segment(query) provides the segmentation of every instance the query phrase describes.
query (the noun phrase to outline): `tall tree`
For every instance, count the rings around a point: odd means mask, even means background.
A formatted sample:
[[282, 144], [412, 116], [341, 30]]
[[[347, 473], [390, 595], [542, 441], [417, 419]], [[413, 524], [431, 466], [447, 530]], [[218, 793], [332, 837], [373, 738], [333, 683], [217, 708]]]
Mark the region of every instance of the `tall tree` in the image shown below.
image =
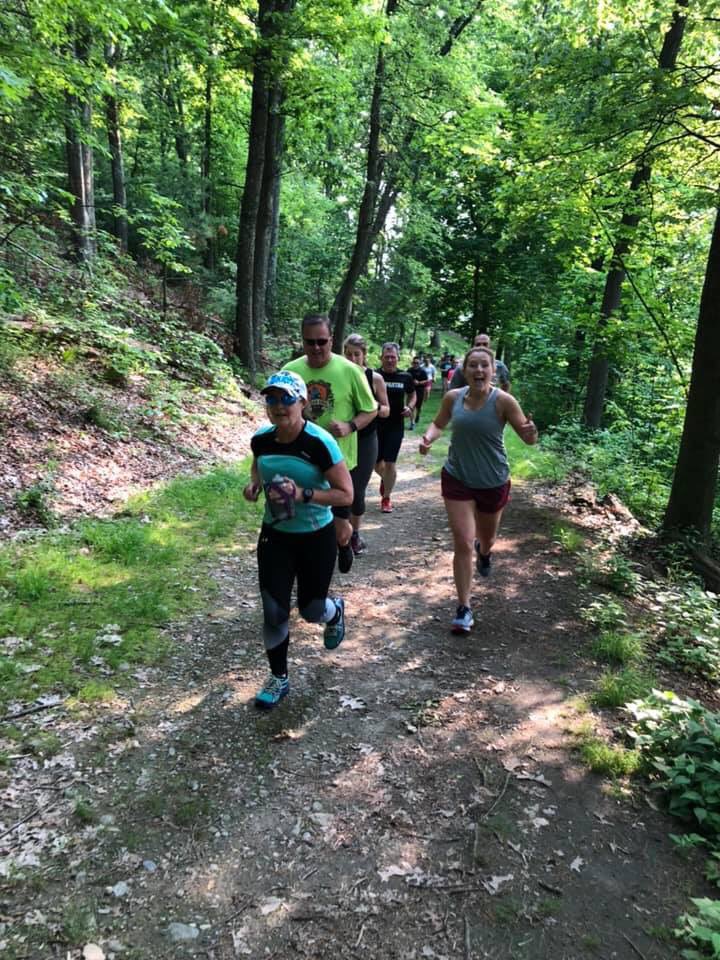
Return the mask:
[[72, 58], [77, 62], [81, 79], [74, 90], [66, 95], [65, 140], [69, 188], [73, 198], [71, 213], [73, 228], [73, 239], [76, 257], [81, 263], [89, 263], [96, 255], [96, 234], [93, 149], [92, 144], [92, 100], [86, 85], [83, 68], [87, 67], [90, 55], [92, 41], [89, 29], [85, 25], [77, 24], [73, 27], [69, 43]]
[[[104, 97], [107, 132], [110, 154], [112, 189], [113, 196], [112, 233], [118, 239], [122, 252], [128, 252], [128, 242], [127, 197], [126, 193], [120, 111], [120, 107], [114, 80], [111, 80], [111, 92], [107, 92]], [[112, 72], [120, 58], [119, 49], [113, 40], [106, 44], [105, 51], [106, 62]]]
[[[720, 455], [720, 207], [718, 207], [709, 253], [700, 305], [694, 348], [691, 379], [681, 442], [670, 495], [662, 526], [665, 534], [671, 537], [690, 535], [708, 542], [717, 490], [718, 467]], [[716, 588], [720, 583], [720, 570], [715, 570]]]
[[253, 65], [253, 78], [246, 172], [240, 211], [237, 248], [236, 303], [234, 351], [254, 377], [256, 362], [257, 325], [264, 314], [267, 272], [269, 261], [269, 235], [272, 226], [273, 180], [272, 170], [282, 143], [278, 116], [282, 99], [282, 72], [284, 57], [280, 42], [286, 26], [285, 20], [295, 7], [295, 0], [260, 0], [257, 17], [257, 39]]
[[[638, 159], [630, 185], [628, 205], [622, 215], [618, 232], [614, 244], [604, 288], [588, 379], [583, 417], [586, 426], [595, 429], [600, 427], [605, 403], [609, 370], [609, 359], [605, 331], [611, 318], [620, 305], [622, 287], [626, 274], [624, 258], [630, 250], [633, 236], [641, 218], [640, 192], [650, 179], [652, 167], [652, 151], [656, 135], [665, 126], [662, 117], [647, 147]], [[666, 33], [658, 60], [659, 70], [667, 72], [675, 69], [687, 21], [686, 9], [690, 0], [675, 0], [676, 4], [671, 24]]]

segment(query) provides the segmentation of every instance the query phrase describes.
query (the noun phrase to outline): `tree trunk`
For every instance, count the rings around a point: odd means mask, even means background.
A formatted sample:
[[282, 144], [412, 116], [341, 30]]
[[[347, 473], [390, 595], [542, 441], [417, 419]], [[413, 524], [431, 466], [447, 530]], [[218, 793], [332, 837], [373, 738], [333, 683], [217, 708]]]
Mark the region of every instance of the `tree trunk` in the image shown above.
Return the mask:
[[408, 346], [410, 351], [415, 352], [415, 347], [419, 320], [417, 316], [414, 321], [410, 342]]
[[[104, 99], [111, 167], [111, 175], [113, 191], [112, 234], [118, 239], [121, 251], [126, 254], [128, 248], [128, 223], [126, 213], [127, 204], [122, 143], [119, 116], [119, 106], [117, 98], [114, 94], [106, 94]], [[119, 52], [113, 42], [106, 45], [106, 61], [110, 67], [114, 67], [119, 58]]]
[[169, 113], [174, 139], [175, 149], [183, 176], [187, 176], [189, 156], [189, 140], [184, 121], [184, 108], [181, 94], [176, 90], [177, 84], [171, 70], [168, 54], [164, 50], [163, 55], [163, 65], [165, 77], [164, 97]]
[[[76, 259], [81, 263], [90, 263], [96, 254], [96, 233], [93, 164], [93, 151], [91, 145], [92, 105], [88, 95], [83, 96], [67, 93], [66, 98], [66, 152], [69, 190], [73, 197], [71, 216], [73, 224], [73, 241]], [[70, 41], [70, 49], [75, 60], [84, 65], [88, 63], [91, 46], [91, 37], [83, 27], [77, 27]]]
[[283, 90], [277, 81], [271, 88], [268, 105], [268, 121], [266, 131], [266, 141], [265, 158], [256, 230], [253, 290], [253, 327], [256, 349], [261, 350], [264, 330], [267, 321], [266, 310], [268, 291], [268, 277], [274, 219], [274, 204], [279, 195], [276, 186], [280, 178], [284, 123], [282, 113]]
[[[267, 83], [267, 54], [261, 50], [256, 58], [253, 82], [246, 174], [240, 212], [237, 249], [236, 298], [236, 319], [234, 335], [234, 350], [241, 362], [254, 378], [256, 366], [255, 343], [253, 320], [253, 285], [254, 281], [256, 232], [265, 159], [269, 94]], [[260, 0], [260, 18], [266, 17], [272, 3], [267, 0]]]
[[[380, 146], [382, 123], [382, 101], [385, 77], [385, 62], [384, 47], [381, 43], [377, 53], [371, 105], [364, 188], [359, 210], [355, 242], [348, 267], [330, 312], [330, 317], [334, 332], [333, 346], [336, 352], [341, 353], [348, 320], [350, 316], [354, 291], [358, 280], [366, 267], [375, 237], [373, 230], [376, 212], [376, 203], [384, 161]], [[391, 16], [397, 8], [398, 0], [387, 0], [386, 16]]]
[[706, 542], [709, 538], [716, 494], [720, 448], [720, 208], [718, 208], [708, 259], [700, 306], [694, 349], [691, 380], [680, 447], [670, 495], [662, 526], [663, 532], [672, 538], [685, 534], [698, 535]]
[[202, 203], [206, 234], [203, 261], [205, 268], [210, 271], [214, 271], [216, 258], [216, 244], [212, 221], [212, 186], [211, 181], [212, 159], [212, 125], [213, 63], [211, 54], [206, 69], [203, 135], [203, 145], [201, 161]]
[[[277, 302], [277, 275], [280, 211], [281, 165], [278, 165], [278, 174], [273, 183], [272, 216], [272, 224], [266, 288], [266, 312], [269, 328], [277, 335], [278, 329]], [[284, 116], [282, 119], [284, 127]]]
[[[583, 417], [585, 425], [592, 429], [598, 429], [601, 425], [607, 390], [609, 367], [609, 357], [606, 333], [608, 323], [620, 305], [622, 287], [625, 277], [624, 258], [629, 251], [637, 227], [640, 221], [639, 189], [650, 180], [651, 168], [649, 157], [650, 144], [636, 167], [629, 189], [630, 194], [629, 205], [622, 215], [618, 236], [614, 244], [602, 299], [595, 342], [589, 371]], [[661, 70], [674, 71], [684, 32], [687, 18], [685, 13], [689, 0], [676, 0], [677, 7], [682, 7], [683, 11], [675, 9], [670, 27], [665, 35], [658, 63]]]
[[[282, 140], [282, 126], [278, 108], [276, 117], [270, 118], [275, 101], [279, 105], [282, 99], [282, 86], [277, 74], [283, 64], [274, 63], [272, 41], [283, 31], [282, 16], [292, 11], [297, 0], [260, 0], [258, 14], [259, 41], [255, 56], [246, 173], [240, 212], [237, 250], [236, 315], [234, 337], [234, 352], [254, 377], [256, 367], [256, 340], [261, 334], [264, 313], [269, 255], [269, 239], [272, 233], [272, 206], [274, 176], [279, 174], [279, 168], [274, 172], [274, 152], [279, 150]], [[260, 249], [257, 241], [262, 238]]]

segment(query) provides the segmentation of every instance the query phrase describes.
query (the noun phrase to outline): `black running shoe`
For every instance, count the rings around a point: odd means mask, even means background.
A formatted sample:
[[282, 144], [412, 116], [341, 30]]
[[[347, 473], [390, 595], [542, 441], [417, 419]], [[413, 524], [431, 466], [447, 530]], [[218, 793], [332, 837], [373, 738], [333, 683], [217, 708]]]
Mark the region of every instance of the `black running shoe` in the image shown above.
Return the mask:
[[476, 569], [481, 576], [486, 578], [490, 576], [491, 570], [491, 554], [484, 555], [480, 551], [478, 546], [476, 546]]

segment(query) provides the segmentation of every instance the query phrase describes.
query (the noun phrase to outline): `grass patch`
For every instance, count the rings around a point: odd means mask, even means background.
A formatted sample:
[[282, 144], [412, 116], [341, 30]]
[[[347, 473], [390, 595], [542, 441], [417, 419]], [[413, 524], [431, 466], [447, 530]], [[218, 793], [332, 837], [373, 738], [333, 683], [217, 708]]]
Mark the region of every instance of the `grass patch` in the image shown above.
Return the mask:
[[61, 929], [64, 939], [70, 944], [80, 944], [92, 938], [97, 928], [96, 911], [96, 904], [69, 903], [64, 909], [61, 921]]
[[583, 760], [593, 772], [616, 779], [630, 776], [638, 770], [641, 761], [638, 753], [620, 746], [612, 745], [593, 736], [586, 736], [580, 744], [580, 754]]
[[77, 800], [73, 810], [74, 817], [80, 822], [84, 824], [93, 824], [97, 822], [99, 818], [97, 812], [88, 801], [82, 800]]
[[207, 604], [216, 587], [202, 572], [207, 563], [249, 531], [256, 531], [262, 506], [245, 502], [241, 494], [250, 468], [247, 463], [234, 468], [217, 468], [199, 477], [178, 479], [158, 490], [132, 499], [123, 515], [113, 520], [80, 522], [68, 532], [50, 534], [33, 542], [13, 543], [0, 550], [0, 636], [18, 638], [22, 641], [10, 652], [0, 654], [0, 705], [33, 699], [48, 692], [67, 692], [86, 702], [97, 702], [115, 695], [110, 682], [98, 671], [158, 662], [167, 650], [161, 628], [170, 621]]
[[593, 646], [593, 655], [603, 663], [626, 665], [642, 659], [644, 651], [644, 639], [638, 634], [611, 630], [601, 632]]
[[618, 671], [607, 671], [601, 675], [597, 682], [597, 686], [591, 697], [593, 705], [599, 707], [619, 708], [631, 701], [645, 697], [651, 692], [654, 682], [652, 677], [632, 667], [627, 667]]
[[554, 524], [551, 531], [551, 535], [554, 542], [558, 543], [562, 548], [571, 553], [577, 553], [584, 548], [584, 536], [578, 531], [572, 527], [566, 524], [558, 522]]

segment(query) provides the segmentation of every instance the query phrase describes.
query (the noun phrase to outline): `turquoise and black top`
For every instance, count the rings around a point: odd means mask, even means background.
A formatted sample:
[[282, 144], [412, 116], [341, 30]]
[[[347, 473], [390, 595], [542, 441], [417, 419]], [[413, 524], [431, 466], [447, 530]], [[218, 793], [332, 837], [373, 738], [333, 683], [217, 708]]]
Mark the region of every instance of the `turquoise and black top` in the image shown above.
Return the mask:
[[471, 489], [488, 489], [502, 486], [509, 479], [509, 466], [503, 440], [504, 424], [500, 421], [496, 408], [496, 402], [499, 392], [497, 388], [492, 388], [482, 408], [475, 410], [467, 409], [464, 404], [469, 388], [459, 390], [454, 401], [451, 418], [451, 443], [445, 468], [449, 474]]
[[[280, 443], [276, 438], [276, 429], [272, 424], [261, 428], [251, 438], [251, 448], [256, 461], [259, 479], [262, 484], [270, 483], [277, 476], [291, 478], [298, 488], [330, 489], [330, 485], [324, 476], [325, 472], [344, 458], [335, 439], [327, 431], [307, 420], [301, 431], [291, 443]], [[282, 532], [297, 533], [313, 532], [326, 526], [333, 521], [331, 507], [314, 503], [295, 503], [295, 515], [290, 519], [277, 520], [272, 516], [266, 500], [263, 522]]]

